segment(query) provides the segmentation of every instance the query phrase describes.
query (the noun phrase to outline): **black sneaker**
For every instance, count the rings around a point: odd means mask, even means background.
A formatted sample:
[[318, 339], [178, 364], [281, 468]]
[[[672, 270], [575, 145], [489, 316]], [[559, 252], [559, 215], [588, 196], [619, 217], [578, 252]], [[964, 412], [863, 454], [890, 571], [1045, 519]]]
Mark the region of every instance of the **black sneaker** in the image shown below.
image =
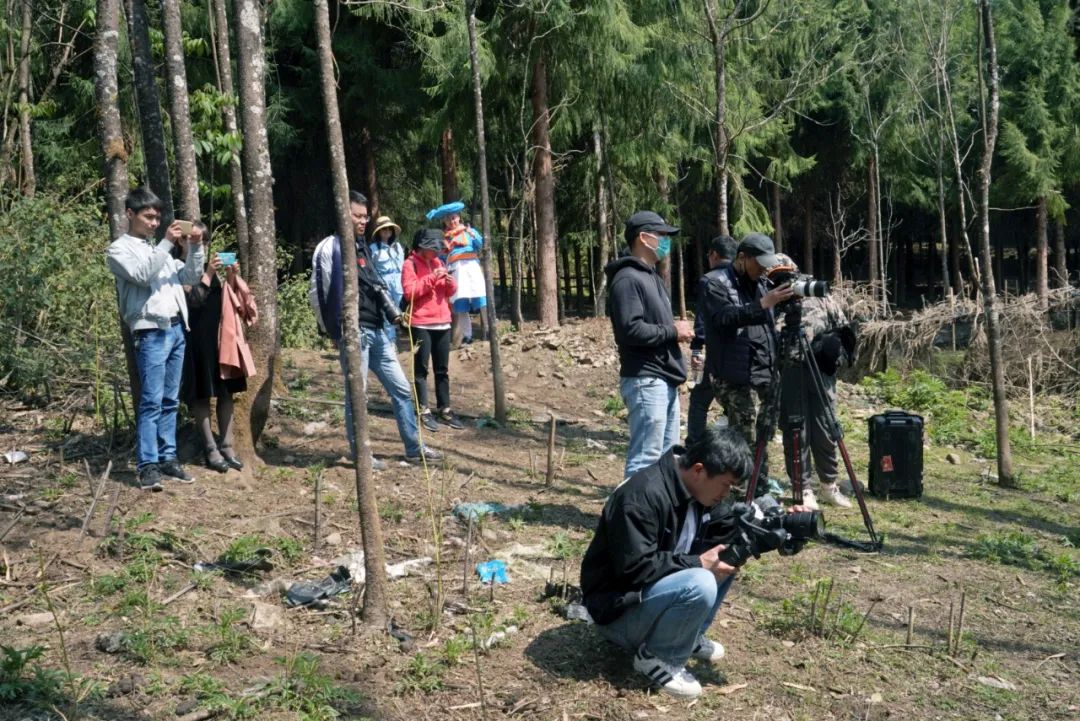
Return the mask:
[[[422, 451], [423, 460], [429, 463], [437, 463], [442, 461], [444, 457], [443, 454], [436, 450], [431, 448], [424, 448]], [[420, 454], [406, 455], [406, 461], [410, 463], [420, 463], [422, 459]]]
[[173, 478], [181, 483], [188, 484], [194, 483], [195, 478], [186, 471], [176, 459], [172, 459], [158, 464], [158, 469], [163, 476], [167, 476]]
[[430, 410], [426, 410], [420, 413], [420, 421], [425, 429], [430, 432], [438, 432], [440, 427], [431, 411]]
[[161, 479], [161, 474], [156, 464], [149, 464], [138, 471], [138, 477], [139, 487], [143, 490], [158, 492], [163, 490]]
[[444, 424], [455, 430], [460, 430], [464, 428], [464, 426], [460, 419], [455, 415], [451, 409], [447, 408], [439, 411], [438, 419]]

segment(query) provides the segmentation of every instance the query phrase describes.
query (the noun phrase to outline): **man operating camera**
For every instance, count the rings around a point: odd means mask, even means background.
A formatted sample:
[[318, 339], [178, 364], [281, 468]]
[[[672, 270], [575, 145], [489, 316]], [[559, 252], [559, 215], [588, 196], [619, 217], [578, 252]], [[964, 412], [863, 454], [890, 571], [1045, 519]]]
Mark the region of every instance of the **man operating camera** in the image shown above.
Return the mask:
[[582, 561], [581, 584], [585, 605], [602, 636], [634, 654], [633, 667], [664, 692], [678, 698], [694, 698], [701, 693], [701, 685], [684, 666], [691, 657], [714, 664], [725, 656], [723, 646], [705, 636], [734, 578], [736, 567], [725, 562], [727, 547], [724, 543], [700, 550], [718, 526], [736, 525], [729, 506], [720, 506], [735, 484], [745, 482], [751, 472], [751, 453], [743, 437], [733, 429], [708, 428], [690, 447], [673, 446], [656, 462], [636, 472], [615, 490], [605, 505], [596, 533]]
[[[773, 308], [793, 297], [793, 291], [787, 284], [768, 290], [765, 285], [765, 272], [778, 263], [773, 243], [767, 235], [751, 232], [739, 243], [734, 261], [721, 269], [705, 285], [703, 302], [706, 344], [706, 365], [717, 401], [721, 404], [731, 427], [739, 431], [748, 443], [762, 443], [760, 479], [768, 479], [768, 443], [775, 432], [775, 422], [765, 410], [775, 403], [775, 395], [778, 391], [777, 366], [778, 345]], [[765, 483], [758, 486], [764, 491]]]

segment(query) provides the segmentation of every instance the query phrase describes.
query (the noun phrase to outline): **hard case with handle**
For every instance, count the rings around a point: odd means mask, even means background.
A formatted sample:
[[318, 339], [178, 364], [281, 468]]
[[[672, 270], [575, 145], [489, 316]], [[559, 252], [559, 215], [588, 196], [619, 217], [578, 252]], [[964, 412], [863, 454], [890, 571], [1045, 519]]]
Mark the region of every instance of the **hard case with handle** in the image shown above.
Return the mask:
[[871, 495], [882, 498], [920, 498], [923, 492], [923, 440], [924, 422], [921, 416], [904, 411], [890, 410], [869, 418], [869, 445], [870, 449], [869, 488]]

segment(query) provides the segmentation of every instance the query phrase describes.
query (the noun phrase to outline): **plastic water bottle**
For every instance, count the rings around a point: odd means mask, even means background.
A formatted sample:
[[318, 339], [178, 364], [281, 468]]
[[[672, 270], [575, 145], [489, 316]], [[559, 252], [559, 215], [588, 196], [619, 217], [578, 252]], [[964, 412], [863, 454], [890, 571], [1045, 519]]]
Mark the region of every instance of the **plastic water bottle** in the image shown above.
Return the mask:
[[699, 351], [692, 351], [691, 368], [691, 382], [695, 387], [702, 381], [704, 368], [703, 363], [703, 354]]

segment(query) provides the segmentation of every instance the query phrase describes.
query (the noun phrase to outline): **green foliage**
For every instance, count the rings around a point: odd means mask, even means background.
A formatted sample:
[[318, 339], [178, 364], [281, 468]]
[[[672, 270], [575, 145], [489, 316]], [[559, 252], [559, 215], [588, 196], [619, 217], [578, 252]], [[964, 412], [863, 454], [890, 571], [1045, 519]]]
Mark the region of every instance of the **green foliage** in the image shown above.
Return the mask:
[[146, 615], [135, 627], [124, 632], [122, 642], [122, 648], [125, 655], [142, 665], [149, 665], [170, 657], [177, 651], [186, 649], [191, 635], [177, 616], [162, 616], [155, 613]]
[[220, 612], [216, 621], [209, 630], [212, 642], [206, 653], [209, 658], [216, 663], [222, 665], [232, 664], [241, 659], [252, 646], [251, 639], [242, 629], [238, 627], [237, 623], [245, 618], [246, 614], [245, 610], [241, 608], [228, 608]]
[[1018, 529], [980, 535], [970, 550], [971, 557], [1007, 565], [1011, 565], [1034, 570], [1045, 570], [1050, 572], [1061, 587], [1080, 576], [1080, 560], [1067, 550], [1056, 554], [1047, 551], [1033, 536]]
[[113, 278], [107, 268], [103, 253], [108, 244], [108, 233], [95, 207], [84, 200], [67, 201], [42, 193], [34, 199], [17, 199], [0, 218], [0, 268], [5, 269], [5, 281], [0, 286], [0, 378], [6, 378], [9, 386], [28, 391], [47, 392], [48, 384], [62, 384], [66, 379], [88, 380], [96, 384], [106, 384], [123, 366]]
[[341, 716], [340, 709], [358, 704], [361, 699], [359, 694], [334, 684], [332, 679], [321, 672], [318, 656], [307, 653], [301, 653], [295, 656], [277, 659], [284, 667], [284, 673], [274, 683], [265, 705], [295, 712], [299, 721], [330, 721]]
[[[440, 690], [443, 686], [443, 676], [445, 672], [445, 667], [441, 662], [430, 660], [424, 653], [416, 653], [400, 673], [400, 679], [395, 687], [395, 692], [399, 694], [418, 693], [430, 693]], [[449, 658], [450, 653], [446, 651]], [[455, 647], [455, 651], [459, 650]]]
[[289, 277], [278, 284], [278, 309], [282, 343], [283, 347], [292, 348], [318, 348], [322, 346], [322, 341], [319, 335], [317, 324], [310, 305], [308, 294], [309, 279], [301, 274]]
[[37, 645], [21, 649], [4, 645], [0, 649], [3, 657], [0, 661], [0, 700], [6, 704], [28, 704], [47, 707], [56, 702], [61, 694], [64, 676], [61, 672], [44, 669], [39, 664], [30, 664], [43, 656], [45, 648]]
[[926, 431], [932, 440], [940, 444], [963, 444], [984, 450], [980, 432], [972, 432], [973, 412], [983, 410], [988, 406], [984, 391], [971, 388], [960, 390], [948, 388], [943, 380], [923, 370], [915, 370], [903, 376], [894, 369], [863, 378], [861, 384], [890, 406], [922, 414], [926, 417]]

